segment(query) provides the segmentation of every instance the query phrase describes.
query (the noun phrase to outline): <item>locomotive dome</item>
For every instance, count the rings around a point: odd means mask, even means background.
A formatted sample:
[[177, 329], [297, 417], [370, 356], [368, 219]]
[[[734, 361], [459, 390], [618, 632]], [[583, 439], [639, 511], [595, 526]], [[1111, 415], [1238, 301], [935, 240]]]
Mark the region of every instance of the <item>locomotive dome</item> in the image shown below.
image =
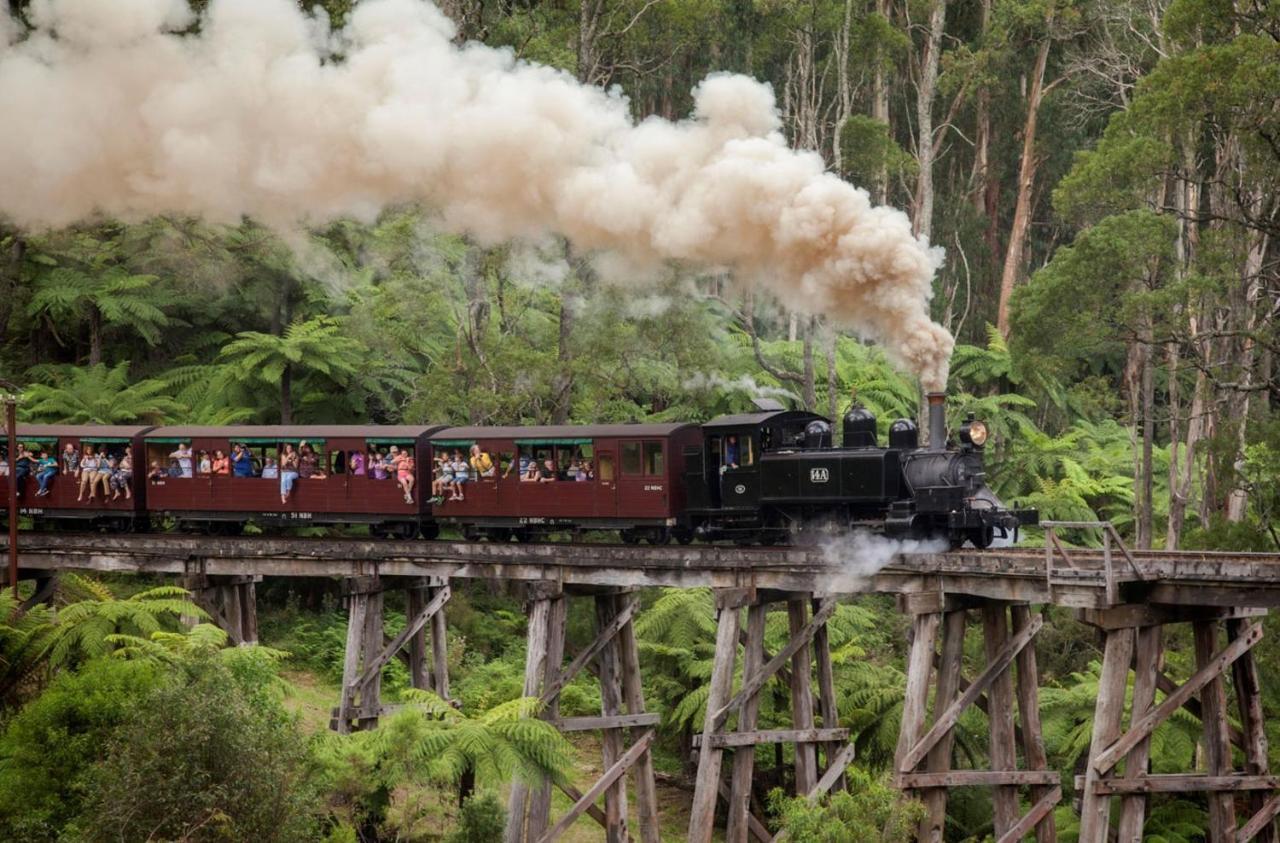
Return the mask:
[[912, 450], [918, 448], [918, 426], [914, 421], [908, 418], [899, 418], [892, 423], [889, 429], [889, 447], [907, 450]]
[[843, 418], [843, 447], [875, 447], [877, 443], [877, 419], [873, 413], [860, 405], [853, 405]]

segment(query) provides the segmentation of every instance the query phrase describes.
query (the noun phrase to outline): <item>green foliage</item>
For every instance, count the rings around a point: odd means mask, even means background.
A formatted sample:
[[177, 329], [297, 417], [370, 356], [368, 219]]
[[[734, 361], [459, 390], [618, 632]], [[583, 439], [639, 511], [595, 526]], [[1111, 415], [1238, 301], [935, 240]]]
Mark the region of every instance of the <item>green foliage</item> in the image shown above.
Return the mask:
[[116, 729], [133, 717], [137, 702], [164, 682], [163, 673], [150, 664], [101, 659], [83, 666], [79, 671], [61, 671], [38, 697], [24, 707], [8, 722], [0, 741], [0, 836], [10, 840], [55, 840], [66, 823], [80, 815], [83, 807], [93, 794], [94, 765], [106, 757], [108, 744]]
[[769, 808], [778, 830], [786, 832], [788, 839], [810, 843], [906, 843], [915, 839], [916, 828], [925, 814], [922, 803], [905, 799], [885, 782], [856, 769], [851, 769], [847, 774], [849, 789], [824, 797], [816, 806], [804, 799], [789, 797], [780, 790], [774, 790], [769, 796]]
[[295, 841], [313, 840], [316, 824], [307, 750], [293, 718], [252, 679], [248, 682], [220, 660], [198, 649], [189, 652], [174, 680], [155, 689], [140, 700], [106, 745], [106, 754], [87, 777], [84, 811], [66, 836], [71, 840], [98, 841], [152, 837], [161, 839]]
[[130, 364], [126, 361], [111, 367], [101, 364], [87, 367], [67, 366], [44, 367], [31, 373], [42, 380], [28, 387], [21, 405], [22, 416], [33, 421], [53, 423], [121, 425], [126, 424], [161, 424], [174, 419], [181, 413], [182, 405], [167, 396], [169, 385], [160, 379], [144, 379], [130, 383], [128, 375]]
[[496, 794], [490, 791], [486, 791], [467, 798], [463, 803], [458, 818], [457, 826], [445, 839], [445, 843], [489, 843], [501, 838], [505, 829], [506, 813]]

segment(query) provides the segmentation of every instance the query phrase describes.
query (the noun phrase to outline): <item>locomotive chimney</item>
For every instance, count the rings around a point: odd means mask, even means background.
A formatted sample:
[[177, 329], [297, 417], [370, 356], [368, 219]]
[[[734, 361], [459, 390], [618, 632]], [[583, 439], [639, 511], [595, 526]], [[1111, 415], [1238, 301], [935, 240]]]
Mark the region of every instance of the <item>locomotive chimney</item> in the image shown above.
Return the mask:
[[940, 392], [929, 392], [927, 396], [928, 407], [929, 445], [930, 450], [937, 451], [945, 450], [946, 444], [945, 394]]

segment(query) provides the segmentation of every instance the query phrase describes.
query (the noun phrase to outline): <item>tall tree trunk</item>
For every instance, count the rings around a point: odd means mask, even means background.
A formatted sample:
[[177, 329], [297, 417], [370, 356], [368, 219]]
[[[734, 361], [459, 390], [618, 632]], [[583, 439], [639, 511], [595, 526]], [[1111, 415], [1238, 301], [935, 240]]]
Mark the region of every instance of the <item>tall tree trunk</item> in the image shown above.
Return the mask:
[[816, 370], [814, 354], [814, 342], [818, 329], [818, 317], [810, 317], [807, 322], [804, 334], [803, 351], [803, 398], [806, 409], [810, 412], [817, 412], [816, 379]]
[[288, 425], [292, 423], [292, 367], [286, 363], [282, 371], [280, 383], [280, 399], [281, 425]]
[[1148, 317], [1143, 327], [1143, 341], [1141, 387], [1142, 423], [1142, 451], [1140, 492], [1141, 502], [1140, 516], [1137, 527], [1138, 548], [1148, 549], [1152, 546], [1154, 523], [1154, 502], [1153, 487], [1154, 471], [1153, 456], [1155, 429], [1154, 409], [1155, 394], [1153, 330]]
[[[889, 93], [889, 83], [885, 67], [886, 55], [883, 48], [878, 48], [875, 58], [872, 98], [872, 115], [874, 119], [888, 126], [890, 125]], [[874, 196], [877, 203], [886, 204], [888, 200], [888, 178], [886, 166], [882, 163], [874, 187]], [[889, 0], [876, 0], [876, 14], [888, 20], [889, 16]]]
[[89, 304], [89, 350], [88, 365], [92, 366], [100, 364], [103, 359], [103, 342], [102, 335], [103, 329], [101, 312], [95, 304]]
[[557, 360], [558, 370], [553, 379], [553, 402], [551, 424], [561, 425], [568, 423], [572, 402], [573, 374], [572, 370], [573, 358], [572, 337], [574, 321], [573, 310], [567, 290], [562, 289], [560, 301]]
[[[1009, 336], [1009, 303], [1014, 289], [1025, 266], [1026, 242], [1030, 226], [1032, 195], [1038, 163], [1035, 149], [1038, 115], [1044, 91], [1044, 78], [1053, 37], [1047, 32], [1039, 46], [1032, 74], [1023, 133], [1023, 143], [1013, 221], [1010, 231], [1002, 274], [996, 324], [1003, 337]], [[1052, 29], [1054, 11], [1050, 7], [1048, 29]]]
[[849, 45], [852, 20], [853, 0], [845, 0], [844, 16], [836, 41], [835, 50], [838, 74], [837, 109], [836, 123], [832, 135], [832, 163], [837, 173], [843, 173], [842, 131], [853, 110], [853, 90], [849, 70], [850, 57], [849, 52]]
[[944, 31], [947, 0], [933, 0], [930, 12], [928, 33], [921, 62], [916, 98], [918, 175], [914, 200], [913, 233], [927, 237], [931, 236], [934, 201], [933, 164], [935, 155], [932, 107], [936, 92], [942, 38]]
[[834, 428], [840, 428], [839, 419], [838, 391], [839, 383], [837, 367], [837, 346], [839, 335], [834, 326], [826, 325], [826, 355], [828, 400], [827, 401], [827, 413], [833, 424]]
[[[983, 237], [994, 261], [999, 254], [999, 184], [995, 178], [990, 159], [991, 131], [991, 99], [989, 86], [984, 82], [977, 90], [974, 168], [972, 178], [972, 201], [975, 208], [987, 221]], [[992, 0], [982, 0], [980, 23], [980, 38], [985, 39], [989, 26]]]

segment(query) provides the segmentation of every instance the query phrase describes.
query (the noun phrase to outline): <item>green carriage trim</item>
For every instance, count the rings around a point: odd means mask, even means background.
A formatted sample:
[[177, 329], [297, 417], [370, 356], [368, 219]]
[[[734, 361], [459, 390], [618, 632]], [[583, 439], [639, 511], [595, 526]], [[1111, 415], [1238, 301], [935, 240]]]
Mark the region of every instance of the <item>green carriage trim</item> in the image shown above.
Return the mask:
[[430, 443], [433, 447], [469, 447], [477, 443], [472, 439], [445, 439], [443, 440], [431, 440]]
[[416, 444], [416, 440], [411, 437], [367, 437], [364, 441], [369, 444], [384, 444], [407, 445], [412, 446]]
[[563, 445], [573, 445], [577, 446], [593, 444], [594, 439], [588, 438], [531, 438], [527, 439], [514, 439], [516, 445], [548, 446]]
[[79, 438], [82, 443], [97, 444], [129, 444], [132, 440], [128, 437], [109, 437], [87, 436]]

